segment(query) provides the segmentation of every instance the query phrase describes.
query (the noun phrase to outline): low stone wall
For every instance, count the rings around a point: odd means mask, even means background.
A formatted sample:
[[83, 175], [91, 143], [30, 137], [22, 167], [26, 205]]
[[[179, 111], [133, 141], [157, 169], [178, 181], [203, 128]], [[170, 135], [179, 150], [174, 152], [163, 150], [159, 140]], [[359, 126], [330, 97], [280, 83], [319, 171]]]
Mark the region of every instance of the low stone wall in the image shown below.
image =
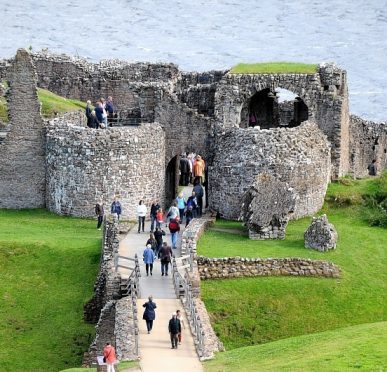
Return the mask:
[[182, 235], [181, 250], [182, 255], [190, 254], [192, 252], [196, 255], [196, 250], [197, 242], [207, 227], [215, 222], [215, 218], [211, 217], [203, 217], [199, 218], [193, 219], [184, 231]]
[[257, 258], [243, 258], [239, 257], [223, 258], [209, 258], [200, 256], [196, 259], [201, 280], [202, 279], [219, 279], [264, 276], [301, 276], [318, 277], [337, 278], [341, 276], [340, 268], [334, 264], [326, 261], [314, 260], [299, 258], [281, 258], [277, 259], [269, 258], [265, 259]]

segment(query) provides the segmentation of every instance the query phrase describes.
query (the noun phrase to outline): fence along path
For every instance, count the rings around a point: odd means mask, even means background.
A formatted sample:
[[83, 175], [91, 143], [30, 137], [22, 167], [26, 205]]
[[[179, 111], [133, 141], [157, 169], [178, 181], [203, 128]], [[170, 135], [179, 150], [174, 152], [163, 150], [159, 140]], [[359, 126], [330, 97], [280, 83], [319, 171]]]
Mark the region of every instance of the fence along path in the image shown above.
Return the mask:
[[[140, 264], [141, 276], [139, 280], [140, 290], [140, 295], [138, 299], [139, 337], [138, 347], [139, 345], [140, 365], [143, 372], [153, 372], [160, 369], [170, 372], [176, 371], [180, 372], [197, 371], [204, 371], [200, 362], [195, 348], [195, 344], [189, 326], [185, 312], [181, 302], [177, 297], [174, 287], [172, 268], [170, 265], [168, 276], [161, 276], [161, 265], [159, 260], [155, 261], [152, 276], [146, 276], [145, 267], [142, 261], [143, 252], [145, 248], [145, 244], [149, 236], [150, 222], [146, 222], [145, 227], [145, 232], [138, 234], [137, 230], [138, 226], [133, 227], [126, 236], [120, 243], [119, 250], [119, 255], [132, 258], [137, 254]], [[179, 309], [181, 310], [186, 328], [182, 330], [182, 343], [177, 350], [171, 349], [171, 345], [168, 330], [168, 323], [172, 313]], [[143, 309], [142, 305], [146, 302], [149, 295], [152, 295], [157, 306], [156, 313], [156, 317], [151, 334], [147, 334], [146, 325], [144, 320], [142, 320]], [[119, 267], [122, 276], [127, 277], [130, 273], [127, 269]], [[180, 257], [180, 247], [181, 243], [179, 239], [178, 246], [174, 253], [176, 257]], [[164, 239], [169, 245], [171, 241], [169, 231], [165, 229], [167, 234]]]

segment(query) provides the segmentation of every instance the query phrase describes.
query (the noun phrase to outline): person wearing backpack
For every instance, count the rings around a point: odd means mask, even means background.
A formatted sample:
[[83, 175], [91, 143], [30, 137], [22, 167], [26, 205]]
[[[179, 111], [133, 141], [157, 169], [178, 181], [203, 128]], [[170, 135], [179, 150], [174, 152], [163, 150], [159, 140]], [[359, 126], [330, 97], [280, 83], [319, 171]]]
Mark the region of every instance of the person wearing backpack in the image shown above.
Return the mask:
[[176, 248], [178, 233], [180, 230], [180, 225], [178, 219], [178, 217], [171, 219], [169, 223], [169, 228], [171, 235], [171, 237], [172, 249], [176, 249]]

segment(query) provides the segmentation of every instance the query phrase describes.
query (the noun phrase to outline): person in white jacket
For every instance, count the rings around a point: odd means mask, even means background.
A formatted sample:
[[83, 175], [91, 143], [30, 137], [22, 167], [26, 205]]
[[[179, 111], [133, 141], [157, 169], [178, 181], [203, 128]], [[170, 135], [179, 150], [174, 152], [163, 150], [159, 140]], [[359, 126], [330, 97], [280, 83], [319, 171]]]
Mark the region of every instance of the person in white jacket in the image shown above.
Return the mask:
[[139, 204], [137, 208], [138, 224], [138, 233], [140, 233], [141, 229], [143, 233], [144, 232], [145, 218], [147, 214], [147, 208], [145, 204], [144, 205], [143, 200], [140, 200]]

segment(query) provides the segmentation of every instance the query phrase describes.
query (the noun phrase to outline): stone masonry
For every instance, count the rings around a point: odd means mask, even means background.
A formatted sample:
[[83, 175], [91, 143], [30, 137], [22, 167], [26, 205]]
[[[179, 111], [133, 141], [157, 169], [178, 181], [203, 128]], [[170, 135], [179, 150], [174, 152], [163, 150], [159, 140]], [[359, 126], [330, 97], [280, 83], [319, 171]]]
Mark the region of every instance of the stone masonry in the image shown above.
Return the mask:
[[317, 250], [323, 252], [336, 248], [338, 236], [337, 232], [333, 224], [329, 223], [327, 216], [325, 214], [319, 217], [314, 217], [311, 224], [305, 232], [304, 236], [305, 242], [305, 248], [309, 248]]

